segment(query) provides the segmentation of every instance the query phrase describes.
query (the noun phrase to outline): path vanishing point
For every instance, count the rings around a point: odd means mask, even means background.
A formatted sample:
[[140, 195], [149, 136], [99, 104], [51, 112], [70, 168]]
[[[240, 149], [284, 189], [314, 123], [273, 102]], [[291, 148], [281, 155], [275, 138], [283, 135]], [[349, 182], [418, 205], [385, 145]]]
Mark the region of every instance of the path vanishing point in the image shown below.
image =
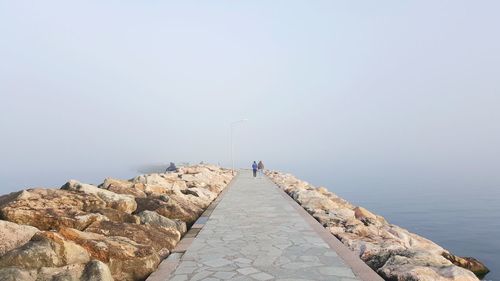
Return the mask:
[[271, 280], [288, 281], [311, 280], [350, 281], [376, 281], [383, 280], [378, 275], [324, 228], [301, 207], [266, 177], [253, 179], [250, 171], [242, 170], [231, 183], [196, 222], [167, 259], [162, 262], [157, 271], [150, 276], [147, 281], [220, 280]]

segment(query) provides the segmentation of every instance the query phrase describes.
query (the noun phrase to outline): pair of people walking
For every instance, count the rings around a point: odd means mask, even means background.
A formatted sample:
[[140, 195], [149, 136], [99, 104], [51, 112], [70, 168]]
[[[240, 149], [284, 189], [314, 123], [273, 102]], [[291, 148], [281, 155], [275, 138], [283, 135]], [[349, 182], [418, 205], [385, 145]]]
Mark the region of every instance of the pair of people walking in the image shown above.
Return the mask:
[[261, 178], [264, 174], [264, 165], [262, 161], [259, 161], [258, 165], [255, 160], [252, 165], [253, 177], [255, 178], [257, 176], [257, 172]]

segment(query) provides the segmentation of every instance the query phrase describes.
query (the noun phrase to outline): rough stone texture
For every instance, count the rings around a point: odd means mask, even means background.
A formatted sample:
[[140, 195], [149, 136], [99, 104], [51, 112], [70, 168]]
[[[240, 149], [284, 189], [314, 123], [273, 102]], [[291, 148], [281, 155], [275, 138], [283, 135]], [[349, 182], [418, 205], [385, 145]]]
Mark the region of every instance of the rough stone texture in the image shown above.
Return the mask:
[[115, 193], [120, 194], [130, 195], [136, 197], [146, 197], [145, 189], [145, 185], [141, 183], [136, 183], [124, 180], [115, 179], [111, 178], [106, 178], [105, 181], [98, 187], [106, 189]]
[[35, 234], [39, 232], [37, 228], [29, 226], [16, 224], [11, 222], [0, 220], [0, 256], [2, 256], [7, 252], [13, 249], [23, 245], [27, 243]]
[[200, 216], [203, 211], [200, 207], [187, 205], [188, 204], [182, 204], [168, 196], [160, 196], [162, 197], [136, 198], [137, 204], [137, 211], [140, 212], [147, 210], [156, 212], [161, 215], [171, 219], [178, 219], [183, 221], [190, 225]]
[[48, 230], [57, 229], [61, 227], [70, 227], [79, 229], [83, 229], [94, 221], [106, 219], [104, 216], [96, 214], [92, 215], [89, 214], [91, 209], [105, 208], [106, 204], [103, 200], [91, 194], [83, 194], [70, 191], [53, 189], [29, 189], [13, 193], [0, 197], [0, 215], [2, 219], [21, 224], [30, 225], [36, 227], [41, 230]]
[[122, 280], [129, 281], [145, 279], [149, 274], [155, 270], [160, 261], [160, 257], [152, 246], [137, 243], [128, 238], [120, 236], [106, 236], [96, 233], [84, 232], [69, 228], [64, 228], [60, 230], [60, 234], [66, 238], [85, 248], [92, 258], [100, 260], [108, 265], [115, 280]]
[[404, 250], [392, 254], [382, 267], [377, 271], [381, 276], [387, 280], [449, 280], [478, 280], [476, 276], [470, 271], [460, 267], [454, 266], [447, 260], [423, 251], [412, 251]]
[[268, 179], [254, 179], [248, 171], [242, 171], [230, 189], [219, 203], [194, 241], [183, 256], [178, 266], [168, 280], [337, 280], [352, 281], [359, 280], [336, 253], [312, 228], [283, 197]]
[[108, 190], [99, 188], [95, 186], [88, 184], [81, 183], [75, 180], [71, 180], [61, 187], [61, 189], [74, 191], [86, 194], [90, 194], [95, 195], [100, 198], [106, 203], [109, 208], [116, 209], [128, 213], [134, 212], [137, 206], [133, 196], [115, 193]]
[[472, 257], [462, 257], [456, 256], [448, 252], [444, 252], [443, 255], [446, 259], [450, 261], [454, 264], [463, 268], [469, 269], [480, 277], [486, 275], [489, 271], [481, 262], [476, 259]]
[[34, 235], [30, 242], [21, 247], [10, 251], [0, 257], [0, 268], [5, 267], [16, 267], [26, 269], [35, 269], [45, 267], [60, 267], [68, 265], [86, 263], [90, 260], [87, 252], [85, 249], [74, 243], [66, 240], [58, 234], [53, 232], [41, 232]]
[[140, 219], [141, 223], [146, 224], [156, 225], [158, 226], [170, 228], [175, 228], [182, 234], [186, 233], [187, 230], [186, 223], [182, 221], [178, 220], [172, 220], [161, 215], [155, 212], [146, 210], [138, 214], [138, 216]]
[[360, 258], [387, 280], [408, 281], [475, 281], [479, 280], [469, 269], [474, 271], [478, 275], [484, 275], [488, 270], [485, 266], [475, 259], [470, 258], [464, 259], [453, 255], [435, 243], [398, 226], [390, 224], [383, 218], [361, 207], [356, 207], [323, 188], [317, 188], [288, 174], [284, 174], [276, 172], [268, 172], [267, 175], [287, 193], [346, 245], [358, 254]]
[[[100, 222], [96, 222], [91, 225], [84, 231], [96, 233], [108, 236], [120, 236], [128, 238], [137, 243], [152, 246], [157, 251], [162, 251], [168, 254], [180, 240], [181, 236], [180, 232], [174, 227], [166, 227], [148, 224], [143, 225], [126, 223], [119, 223], [108, 221], [102, 221]], [[169, 250], [167, 252], [163, 249]]]
[[[100, 214], [108, 218], [104, 220], [109, 220], [114, 222], [131, 223], [139, 224], [140, 222], [140, 218], [135, 215], [134, 215], [114, 209], [106, 208], [94, 208], [96, 209], [91, 209], [90, 211], [95, 214]], [[98, 221], [104, 221], [102, 220], [95, 220]]]
[[104, 263], [94, 260], [84, 264], [73, 264], [55, 268], [53, 267], [46, 267], [35, 270], [23, 269], [16, 267], [9, 267], [0, 269], [0, 280], [5, 281], [42, 281], [46, 280], [55, 281], [113, 281], [109, 268]]

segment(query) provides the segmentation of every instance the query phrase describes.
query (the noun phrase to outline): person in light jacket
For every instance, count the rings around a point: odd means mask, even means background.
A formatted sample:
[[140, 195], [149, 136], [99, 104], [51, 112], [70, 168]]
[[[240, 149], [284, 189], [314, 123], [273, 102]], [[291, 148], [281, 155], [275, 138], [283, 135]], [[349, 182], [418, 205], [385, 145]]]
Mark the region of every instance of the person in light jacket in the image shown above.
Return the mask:
[[258, 166], [258, 168], [259, 176], [262, 177], [264, 176], [264, 165], [262, 161], [260, 160], [257, 166]]

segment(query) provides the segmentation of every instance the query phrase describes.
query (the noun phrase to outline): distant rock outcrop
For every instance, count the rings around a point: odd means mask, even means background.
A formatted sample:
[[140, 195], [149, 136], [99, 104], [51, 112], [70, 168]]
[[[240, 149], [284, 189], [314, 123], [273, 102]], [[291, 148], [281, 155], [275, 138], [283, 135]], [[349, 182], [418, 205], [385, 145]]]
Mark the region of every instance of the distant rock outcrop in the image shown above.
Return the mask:
[[231, 171], [216, 166], [200, 165], [189, 167], [182, 167], [175, 172], [142, 175], [130, 180], [106, 179], [98, 186], [86, 184], [71, 180], [59, 189], [35, 188], [0, 196], [0, 260], [0, 280], [51, 281], [55, 280], [76, 281], [109, 281], [114, 280], [127, 281], [144, 280], [156, 269], [162, 258], [166, 257], [186, 232], [188, 226], [195, 222], [204, 210], [217, 196], [232, 178]]
[[463, 258], [455, 256], [435, 243], [400, 227], [389, 223], [382, 217], [374, 214], [362, 207], [353, 205], [322, 187], [317, 188], [288, 174], [276, 172], [267, 172], [269, 177], [343, 243], [356, 253], [367, 264], [386, 280], [395, 281], [475, 281], [479, 280], [476, 276], [482, 276], [489, 271], [483, 264], [472, 258]]

